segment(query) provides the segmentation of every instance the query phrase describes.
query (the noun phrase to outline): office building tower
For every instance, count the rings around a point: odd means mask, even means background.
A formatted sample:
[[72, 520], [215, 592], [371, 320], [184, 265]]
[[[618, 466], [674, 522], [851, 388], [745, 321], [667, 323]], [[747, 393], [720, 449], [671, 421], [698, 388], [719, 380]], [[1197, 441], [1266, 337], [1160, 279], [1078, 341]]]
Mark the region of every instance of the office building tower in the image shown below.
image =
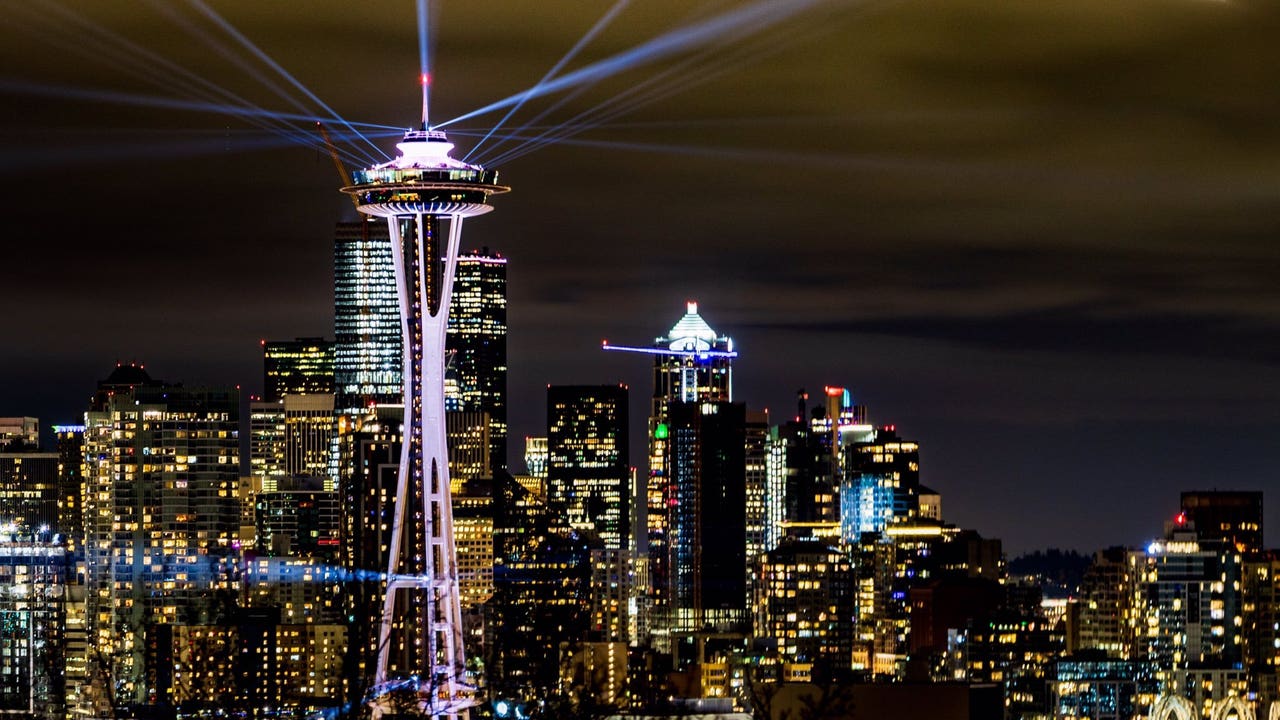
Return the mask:
[[784, 664], [825, 664], [828, 671], [848, 669], [852, 652], [855, 587], [851, 564], [840, 549], [816, 538], [788, 538], [759, 558], [759, 582], [754, 600], [755, 622], [755, 638], [766, 638]]
[[810, 412], [806, 405], [810, 395], [800, 390], [797, 399], [797, 414], [794, 418], [773, 429], [771, 438], [779, 464], [782, 532], [789, 526], [804, 528], [810, 524], [835, 521], [837, 512], [836, 493], [838, 474], [831, 431], [826, 427], [824, 411], [821, 406], [814, 408], [812, 418], [807, 417]]
[[0, 529], [0, 715], [37, 720], [62, 720], [65, 716], [65, 596], [68, 562], [65, 548], [42, 537], [16, 533], [12, 525]]
[[337, 480], [336, 436], [338, 429], [338, 419], [335, 413], [335, 397], [329, 394], [296, 395], [288, 394], [274, 402], [250, 402], [250, 472], [263, 492], [273, 492], [284, 478], [299, 477], [319, 478], [326, 490], [336, 490]]
[[264, 364], [264, 387], [263, 400], [267, 402], [278, 402], [286, 395], [297, 395], [334, 394], [335, 343], [321, 338], [298, 338], [291, 341], [262, 341]]
[[289, 475], [286, 458], [285, 421], [284, 401], [265, 402], [252, 400], [249, 404], [249, 450], [250, 472], [258, 492], [265, 488], [274, 488], [279, 481]]
[[596, 642], [618, 642], [627, 643], [631, 640], [633, 627], [631, 601], [633, 594], [633, 580], [634, 576], [632, 554], [629, 549], [591, 547], [591, 611], [589, 625], [589, 637]]
[[283, 396], [284, 418], [285, 472], [286, 476], [322, 478], [324, 489], [332, 491], [337, 489], [337, 459], [334, 452], [337, 429], [337, 418], [335, 414], [335, 397], [330, 394], [314, 394], [310, 395], [287, 395]]
[[[1132, 590], [1133, 626], [1135, 632], [1134, 657], [1153, 662], [1161, 688], [1181, 695], [1199, 691], [1205, 672], [1239, 669], [1243, 659], [1244, 625], [1242, 602], [1242, 557], [1240, 552], [1225, 540], [1202, 540], [1184, 524], [1174, 523], [1165, 539], [1151, 542], [1146, 549], [1131, 552], [1130, 563], [1135, 574]], [[1212, 696], [1203, 699], [1219, 700], [1232, 688], [1227, 686], [1235, 680], [1224, 675], [1213, 684]]]
[[1273, 551], [1251, 559], [1246, 559], [1242, 606], [1244, 667], [1249, 670], [1250, 692], [1257, 697], [1261, 707], [1269, 707], [1280, 698], [1280, 554]]
[[453, 491], [457, 492], [467, 481], [490, 477], [492, 473], [490, 432], [492, 427], [488, 413], [482, 412], [446, 411], [445, 420], [447, 429], [450, 479]]
[[[401, 330], [390, 235], [385, 223], [363, 221], [355, 223], [338, 223], [336, 235], [335, 270], [335, 380], [338, 409], [348, 412], [374, 404], [400, 404], [403, 391]], [[486, 249], [458, 254], [445, 343], [450, 360], [446, 378], [448, 410], [488, 413], [491, 461], [506, 466], [506, 393], [507, 371], [506, 344], [506, 258]]]
[[864, 435], [873, 429], [867, 424], [867, 410], [865, 406], [854, 404], [850, 390], [843, 387], [825, 386], [821, 398], [823, 402], [812, 410], [809, 421], [811, 430], [825, 448], [832, 463], [832, 475], [838, 478], [842, 470], [842, 451], [845, 445], [855, 441], [855, 436]]
[[563, 512], [572, 528], [593, 532], [608, 549], [630, 549], [630, 485], [628, 427], [628, 388], [622, 385], [596, 386], [549, 386], [547, 398], [548, 457], [547, 484], [548, 504], [553, 511]]
[[670, 407], [675, 403], [710, 402], [727, 402], [732, 400], [732, 361], [737, 355], [731, 339], [714, 331], [701, 316], [696, 302], [688, 302], [685, 313], [665, 336], [656, 338], [652, 347], [629, 347], [605, 344], [604, 350], [635, 352], [652, 356], [654, 379], [648, 430], [649, 456], [643, 515], [647, 524], [640, 561], [649, 579], [650, 596], [647, 603], [651, 617], [648, 622], [654, 635], [655, 648], [669, 650], [671, 569], [671, 513], [674, 488], [671, 478], [670, 429]]
[[1084, 650], [1101, 652], [1112, 658], [1130, 658], [1133, 641], [1132, 631], [1129, 626], [1131, 605], [1133, 598], [1131, 584], [1134, 578], [1128, 564], [1129, 554], [1124, 547], [1112, 547], [1096, 552], [1081, 582], [1079, 593], [1079, 647]]
[[450, 359], [447, 376], [453, 380], [446, 395], [447, 406], [449, 410], [488, 414], [489, 456], [495, 468], [505, 468], [507, 463], [507, 331], [506, 258], [484, 249], [463, 253], [458, 256], [454, 288], [450, 304], [446, 344]]
[[465, 481], [453, 495], [455, 540], [460, 581], [460, 597], [465, 617], [470, 609], [473, 613], [493, 595], [494, 540], [494, 482], [492, 478], [481, 477]]
[[58, 455], [57, 519], [53, 529], [65, 538], [68, 551], [74, 554], [82, 547], [84, 532], [82, 504], [84, 454], [83, 449], [84, 425], [54, 425], [55, 451]]
[[1264, 549], [1263, 538], [1263, 493], [1255, 491], [1186, 491], [1181, 494], [1181, 521], [1192, 525], [1200, 539], [1226, 542], [1248, 556], [1255, 556]]
[[[455, 487], [452, 497], [454, 521], [454, 537], [459, 578], [459, 598], [463, 628], [463, 637], [467, 657], [485, 658], [485, 608], [493, 593], [495, 480], [487, 475], [458, 482], [450, 478]], [[487, 422], [481, 426], [487, 435]], [[487, 459], [487, 442], [483, 454]]]
[[848, 443], [844, 450], [844, 472], [840, 487], [840, 510], [841, 532], [846, 542], [854, 544], [861, 533], [882, 531], [891, 525], [916, 517], [919, 510], [919, 447], [917, 443], [900, 439], [892, 426], [875, 429], [873, 437]]
[[670, 537], [669, 554], [672, 631], [700, 631], [709, 626], [720, 631], [739, 632], [750, 628], [747, 611], [745, 450], [746, 446], [746, 410], [742, 403], [718, 402], [679, 403], [669, 407], [672, 492], [670, 496]]
[[746, 559], [748, 583], [747, 592], [749, 601], [754, 597], [760, 556], [772, 547], [766, 545], [768, 514], [768, 468], [770, 429], [767, 411], [747, 411], [745, 434], [746, 441], [744, 470], [745, 502]]
[[571, 645], [588, 639], [592, 603], [591, 582], [591, 549], [585, 536], [544, 529], [535, 530], [536, 536], [494, 566], [494, 594], [488, 605], [485, 646], [487, 680], [496, 697], [513, 697], [530, 700], [545, 696], [559, 688], [561, 648], [566, 642]]
[[402, 381], [401, 323], [390, 236], [386, 223], [367, 218], [356, 222], [338, 223], [335, 234], [335, 333], [334, 370], [337, 407], [341, 412], [358, 412], [372, 404], [400, 404], [403, 392]]
[[12, 523], [31, 532], [41, 529], [49, 530], [56, 525], [58, 518], [59, 471], [60, 456], [57, 452], [49, 453], [30, 451], [11, 452], [0, 450], [0, 522]]
[[[344, 668], [349, 695], [346, 699], [358, 706], [363, 700], [364, 690], [373, 685], [378, 652], [379, 632], [386, 587], [380, 577], [390, 552], [402, 441], [402, 409], [397, 407], [380, 407], [373, 413], [353, 419], [340, 436], [340, 498], [342, 566], [352, 577], [344, 588], [344, 600], [349, 618], [349, 645]], [[391, 660], [405, 666], [410, 646], [396, 642]]]
[[22, 449], [34, 449], [39, 447], [39, 422], [37, 418], [31, 417], [2, 417], [0, 421], [0, 451], [12, 445]]
[[255, 505], [256, 549], [261, 555], [294, 557], [312, 559], [336, 560], [339, 554], [339, 524], [338, 491], [326, 489], [324, 477], [292, 476], [281, 481], [274, 490], [257, 493]]
[[[85, 417], [86, 488], [84, 513], [86, 520], [85, 556], [90, 644], [95, 648], [93, 678], [111, 678], [116, 704], [146, 703], [149, 692], [142, 651], [149, 626], [180, 621], [196, 622], [219, 613], [218, 596], [233, 587], [234, 547], [239, 528], [239, 393], [235, 390], [199, 390], [153, 381], [140, 366], [121, 365], [101, 384]], [[109, 688], [99, 686], [96, 707], [111, 703]]]

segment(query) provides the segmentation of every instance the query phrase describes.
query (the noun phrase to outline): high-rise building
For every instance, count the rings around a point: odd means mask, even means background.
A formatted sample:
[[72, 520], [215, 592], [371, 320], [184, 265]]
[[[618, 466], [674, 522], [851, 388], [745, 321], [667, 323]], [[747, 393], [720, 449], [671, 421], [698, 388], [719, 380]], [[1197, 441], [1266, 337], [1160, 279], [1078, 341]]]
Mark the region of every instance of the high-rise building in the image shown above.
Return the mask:
[[654, 380], [648, 428], [649, 458], [643, 513], [646, 526], [638, 562], [643, 576], [648, 576], [649, 596], [644, 604], [650, 615], [646, 623], [652, 631], [655, 647], [669, 650], [671, 586], [671, 516], [674, 488], [671, 477], [670, 430], [670, 407], [675, 403], [732, 401], [732, 361], [737, 355], [731, 339], [714, 331], [701, 316], [696, 302], [688, 302], [685, 313], [665, 336], [656, 338], [652, 347], [629, 347], [605, 344], [604, 349], [653, 355]]
[[844, 448], [844, 473], [840, 488], [841, 533], [847, 543], [856, 543], [859, 533], [882, 531], [891, 525], [916, 517], [919, 507], [919, 447], [917, 443], [900, 439], [891, 425], [874, 430], [874, 437], [865, 440], [857, 439]]
[[335, 340], [334, 371], [338, 410], [345, 412], [357, 411], [368, 407], [369, 403], [399, 404], [403, 393], [403, 358], [401, 348], [401, 324], [390, 235], [386, 223], [367, 218], [356, 222], [338, 223], [335, 234]]
[[760, 578], [755, 597], [756, 637], [768, 639], [774, 645], [782, 662], [792, 664], [826, 664], [829, 670], [848, 669], [852, 653], [855, 580], [850, 562], [841, 550], [817, 539], [796, 537], [788, 539], [759, 558]]
[[6, 452], [0, 449], [0, 522], [9, 522], [33, 531], [42, 528], [53, 528], [58, 521], [59, 469], [60, 457], [58, 453], [28, 452]]
[[1244, 554], [1251, 556], [1257, 555], [1264, 549], [1263, 538], [1263, 493], [1256, 491], [1215, 491], [1184, 491], [1181, 495], [1181, 520], [1193, 525], [1198, 537], [1203, 540], [1217, 540], [1226, 542]]
[[448, 375], [454, 381], [445, 385], [452, 390], [445, 399], [449, 410], [488, 414], [489, 455], [494, 468], [507, 466], [507, 331], [506, 258], [484, 248], [459, 255], [449, 313], [446, 346], [450, 356]]
[[[237, 390], [197, 390], [155, 381], [139, 366], [121, 365], [101, 384], [85, 417], [86, 488], [84, 513], [86, 520], [85, 558], [90, 643], [95, 649], [93, 678], [112, 678], [116, 704], [146, 703], [149, 692], [142, 651], [148, 627], [159, 623], [199, 622], [220, 612], [219, 598], [232, 588], [234, 544], [238, 537], [239, 395]], [[110, 689], [100, 685], [95, 700], [99, 707], [110, 702]]]
[[244, 605], [251, 609], [271, 609], [279, 612], [278, 622], [285, 625], [298, 624], [333, 624], [347, 621], [341, 596], [348, 574], [326, 560], [313, 557], [260, 556], [245, 558], [243, 581]]
[[765, 543], [769, 536], [768, 523], [769, 490], [768, 471], [770, 428], [767, 411], [747, 411], [745, 434], [746, 441], [744, 474], [745, 490], [745, 504], [746, 558], [748, 582], [747, 592], [749, 601], [755, 596], [756, 582], [758, 575], [760, 555], [772, 548]]
[[[340, 437], [341, 458], [340, 497], [342, 566], [352, 578], [344, 587], [344, 600], [349, 618], [349, 644], [344, 669], [349, 702], [360, 705], [365, 690], [373, 685], [379, 646], [379, 625], [382, 617], [385, 589], [381, 576], [390, 552], [402, 443], [402, 409], [394, 407], [381, 407], [374, 413], [348, 421]], [[407, 667], [409, 646], [397, 641], [390, 659], [400, 667]]]
[[66, 538], [68, 550], [74, 553], [81, 548], [84, 535], [82, 504], [84, 454], [83, 449], [84, 425], [54, 425], [53, 430], [59, 459], [57, 501], [57, 519], [54, 525], [55, 532]]
[[464, 611], [477, 608], [489, 599], [493, 592], [494, 541], [493, 479], [485, 477], [465, 481], [453, 496], [455, 533], [460, 581], [460, 597]]
[[277, 402], [287, 395], [334, 394], [334, 365], [335, 343], [321, 338], [298, 338], [291, 341], [262, 341], [264, 361], [264, 402]]
[[1260, 557], [1246, 560], [1242, 607], [1244, 667], [1249, 668], [1250, 691], [1256, 695], [1262, 708], [1280, 699], [1280, 553], [1269, 552]]
[[598, 386], [549, 386], [547, 398], [548, 455], [547, 488], [548, 505], [554, 510], [564, 512], [571, 527], [591, 532], [600, 538], [606, 548], [625, 550], [630, 548], [630, 486], [628, 428], [628, 388], [623, 385], [602, 385]]
[[308, 477], [321, 479], [326, 490], [336, 490], [338, 470], [337, 465], [336, 436], [338, 429], [334, 395], [328, 394], [294, 395], [288, 393], [275, 402], [250, 402], [250, 472], [261, 491], [272, 492], [285, 477]]
[[[403, 365], [401, 331], [390, 234], [385, 223], [363, 222], [337, 224], [335, 268], [335, 377], [338, 410], [349, 412], [372, 404], [400, 404], [403, 391]], [[506, 407], [507, 362], [506, 279], [507, 259], [487, 248], [458, 255], [445, 343], [450, 359], [446, 380], [448, 410], [489, 413], [490, 460], [497, 467], [506, 467], [507, 412]]]
[[534, 529], [536, 535], [494, 566], [494, 594], [488, 605], [490, 617], [486, 619], [486, 670], [490, 687], [501, 697], [514, 697], [531, 700], [545, 696], [559, 687], [561, 646], [587, 640], [592, 602], [591, 583], [592, 569], [589, 543], [584, 536], [541, 529]]
[[464, 483], [471, 480], [490, 477], [492, 472], [490, 432], [491, 428], [490, 417], [487, 412], [446, 411], [445, 420], [447, 429], [450, 476], [453, 491], [458, 491]]
[[68, 567], [66, 550], [62, 545], [24, 533], [19, 536], [11, 525], [0, 529], [0, 715], [37, 720], [62, 720], [65, 716], [65, 594]]
[[284, 415], [285, 475], [323, 478], [324, 490], [337, 490], [337, 460], [334, 452], [337, 429], [337, 418], [335, 414], [335, 398], [332, 394], [290, 395], [283, 396]]
[[1133, 641], [1132, 631], [1129, 626], [1130, 612], [1133, 595], [1131, 585], [1133, 578], [1128, 562], [1129, 554], [1124, 547], [1112, 547], [1096, 552], [1081, 582], [1079, 593], [1079, 647], [1085, 650], [1100, 651], [1113, 658], [1130, 658]]
[[722, 632], [743, 632], [749, 630], [747, 607], [745, 454], [746, 450], [746, 409], [741, 403], [707, 401], [694, 403], [677, 402], [669, 407], [671, 470], [669, 566], [670, 570], [671, 626], [673, 632], [703, 631], [707, 626]]
[[256, 550], [263, 555], [335, 560], [339, 554], [339, 511], [337, 490], [326, 489], [323, 478], [300, 476], [283, 479], [275, 489], [258, 493], [255, 504]]
[[[1242, 610], [1242, 554], [1225, 540], [1202, 540], [1184, 524], [1174, 522], [1164, 540], [1153, 541], [1145, 550], [1132, 551], [1130, 561], [1134, 573], [1132, 630], [1135, 634], [1134, 657], [1154, 663], [1161, 688], [1179, 694], [1198, 693], [1198, 673], [1209, 670], [1233, 670], [1241, 667], [1245, 632]], [[1212, 693], [1211, 700], [1219, 700], [1232, 689], [1219, 682]]]

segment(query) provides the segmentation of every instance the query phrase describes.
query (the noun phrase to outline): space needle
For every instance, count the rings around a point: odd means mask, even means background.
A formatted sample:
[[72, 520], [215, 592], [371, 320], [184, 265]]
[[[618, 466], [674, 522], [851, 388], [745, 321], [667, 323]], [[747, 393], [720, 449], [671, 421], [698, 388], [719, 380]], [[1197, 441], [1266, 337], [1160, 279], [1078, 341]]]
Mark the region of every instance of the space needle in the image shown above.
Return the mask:
[[[444, 393], [446, 327], [464, 219], [490, 212], [489, 197], [511, 189], [498, 184], [497, 172], [451, 158], [452, 145], [444, 132], [430, 129], [428, 109], [429, 75], [423, 74], [422, 127], [406, 132], [394, 160], [353, 173], [353, 184], [341, 190], [352, 196], [359, 212], [388, 220], [403, 335], [404, 420], [395, 509], [388, 560], [386, 590], [378, 637], [378, 655], [373, 687], [375, 717], [392, 710], [381, 705], [376, 697], [396, 688], [416, 689], [419, 710], [434, 717], [463, 715], [477, 700], [466, 675], [449, 478]], [[387, 676], [393, 632], [398, 634], [408, 654], [397, 678]]]

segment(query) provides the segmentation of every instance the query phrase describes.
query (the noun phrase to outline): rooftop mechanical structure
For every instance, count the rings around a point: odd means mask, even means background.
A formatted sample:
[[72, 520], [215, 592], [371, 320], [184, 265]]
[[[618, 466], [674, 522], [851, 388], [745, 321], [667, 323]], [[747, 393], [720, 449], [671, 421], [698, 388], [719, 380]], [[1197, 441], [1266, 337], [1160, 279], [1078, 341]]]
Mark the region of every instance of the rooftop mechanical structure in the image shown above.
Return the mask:
[[[449, 157], [453, 146], [443, 132], [429, 129], [427, 107], [427, 88], [424, 76], [422, 128], [406, 132], [395, 160], [353, 173], [353, 184], [343, 188], [363, 214], [386, 218], [391, 238], [403, 336], [404, 419], [396, 501], [388, 561], [386, 593], [379, 630], [377, 663], [371, 697], [375, 717], [394, 710], [381, 698], [393, 690], [416, 690], [418, 710], [434, 717], [463, 717], [476, 702], [474, 688], [466, 676], [449, 477], [445, 417], [445, 339], [463, 220], [490, 212], [489, 197], [511, 189], [498, 184], [496, 172]], [[390, 663], [393, 647], [399, 657]]]

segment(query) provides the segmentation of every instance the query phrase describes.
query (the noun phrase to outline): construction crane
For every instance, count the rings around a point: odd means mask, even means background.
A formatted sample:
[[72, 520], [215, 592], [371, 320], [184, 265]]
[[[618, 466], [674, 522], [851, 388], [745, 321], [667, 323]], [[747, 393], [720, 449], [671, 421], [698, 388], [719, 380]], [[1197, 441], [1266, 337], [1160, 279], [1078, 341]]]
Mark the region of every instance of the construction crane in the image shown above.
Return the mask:
[[[336, 169], [342, 181], [342, 188], [351, 187], [353, 184], [351, 176], [345, 165], [343, 163], [336, 147], [332, 141], [327, 129], [321, 122], [317, 121], [316, 125], [327, 148]], [[354, 194], [349, 196], [354, 205], [358, 208], [359, 204], [357, 198]]]

